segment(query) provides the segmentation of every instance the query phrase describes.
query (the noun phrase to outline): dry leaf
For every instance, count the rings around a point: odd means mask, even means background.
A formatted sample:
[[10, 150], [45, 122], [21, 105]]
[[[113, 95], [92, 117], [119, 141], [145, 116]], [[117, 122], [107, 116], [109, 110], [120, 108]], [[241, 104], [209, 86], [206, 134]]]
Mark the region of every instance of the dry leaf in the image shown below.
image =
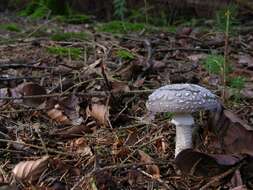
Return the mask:
[[66, 125], [71, 124], [71, 122], [68, 118], [63, 112], [60, 108], [59, 104], [57, 104], [56, 103], [55, 108], [52, 109], [47, 112], [47, 115], [52, 119], [61, 124], [65, 124]]
[[140, 156], [140, 161], [148, 165], [146, 165], [146, 166], [148, 173], [152, 175], [153, 177], [157, 179], [160, 178], [160, 170], [158, 166], [152, 163], [154, 163], [154, 162], [152, 158], [144, 152], [140, 150], [138, 150], [138, 152]]
[[61, 107], [63, 107], [64, 113], [69, 119], [70, 120], [72, 125], [79, 125], [83, 122], [83, 118], [81, 117], [79, 113], [80, 109], [79, 102], [79, 98], [77, 96], [73, 95], [67, 98], [66, 98], [60, 102]]
[[126, 158], [129, 154], [130, 150], [129, 152], [129, 147], [124, 145], [123, 146], [123, 141], [121, 139], [117, 139], [113, 144], [112, 149], [112, 155], [113, 155], [117, 158]]
[[78, 154], [82, 156], [93, 156], [93, 154], [90, 147], [88, 145], [86, 140], [82, 137], [77, 139], [76, 139], [73, 141], [72, 141], [70, 146], [72, 151], [72, 152], [76, 152]]
[[26, 181], [37, 181], [41, 175], [42, 173], [47, 167], [49, 159], [49, 156], [43, 156], [42, 158], [37, 160], [31, 161], [23, 161], [17, 164], [12, 171], [14, 175], [14, 177], [18, 178], [19, 180]]
[[[181, 170], [184, 174], [197, 176], [202, 177], [210, 177], [218, 175], [224, 172], [232, 166], [233, 166], [234, 162], [238, 162], [242, 159], [240, 158], [239, 158], [235, 161], [232, 159], [236, 159], [232, 156], [220, 157], [215, 158], [215, 155], [210, 155], [192, 150], [193, 149], [185, 149], [179, 153], [175, 159], [176, 166]], [[227, 164], [221, 164], [218, 162], [225, 163]], [[233, 162], [230, 161], [233, 160]]]
[[87, 107], [86, 109], [86, 113], [88, 117], [90, 116], [94, 118], [103, 126], [109, 126], [109, 110], [108, 106], [107, 106], [100, 104], [92, 104], [92, 105]]
[[80, 109], [79, 102], [80, 104], [79, 99], [77, 96], [73, 95], [72, 96], [58, 100], [52, 98], [47, 101], [47, 108], [50, 109], [47, 113], [50, 118], [61, 124], [65, 124], [67, 125], [69, 124], [77, 126], [79, 125], [83, 122], [83, 118], [79, 113]]
[[165, 142], [165, 140], [162, 136], [162, 138], [157, 139], [155, 143], [158, 153], [159, 154], [164, 155], [166, 153], [166, 149], [167, 145]]
[[[13, 89], [10, 90], [11, 92], [12, 97], [32, 96], [46, 95], [46, 90], [41, 86], [35, 83], [31, 83], [31, 82], [29, 83], [23, 83], [19, 85]], [[15, 100], [15, 103], [21, 103], [21, 102], [27, 106], [33, 107], [37, 107], [42, 104], [45, 100], [45, 98], [41, 97], [37, 97], [39, 98], [32, 98], [20, 100]]]
[[0, 190], [17, 190], [17, 189], [16, 185], [12, 184], [14, 185], [8, 184], [0, 184]]
[[[0, 91], [0, 98], [5, 97], [9, 97], [9, 95], [8, 88], [1, 88]], [[8, 102], [5, 100], [0, 99], [0, 105], [1, 107]]]
[[82, 125], [67, 127], [66, 129], [66, 127], [62, 129], [55, 131], [51, 133], [52, 136], [56, 136], [60, 138], [67, 139], [76, 137], [80, 137], [81, 136], [85, 133], [91, 133], [93, 132], [91, 128], [89, 126], [82, 124]]
[[206, 58], [207, 56], [207, 54], [201, 53], [197, 54], [193, 54], [186, 57], [191, 61], [196, 63], [200, 61], [202, 59]]
[[112, 81], [111, 83], [112, 91], [113, 93], [126, 92], [130, 91], [130, 89], [128, 85], [126, 84], [128, 83], [117, 81]]
[[253, 149], [252, 145], [253, 139], [253, 134], [252, 127], [250, 126], [229, 110], [223, 110], [219, 113], [217, 113], [209, 119], [209, 125], [208, 127], [210, 131], [214, 131], [215, 137], [209, 144], [210, 147], [214, 148], [221, 148], [225, 153], [240, 154], [246, 154], [253, 155]]
[[242, 65], [243, 66], [251, 68], [253, 67], [253, 57], [247, 54], [242, 54], [244, 55], [240, 55], [238, 59], [238, 63]]
[[241, 185], [232, 189], [230, 190], [248, 190], [248, 189], [245, 185]]

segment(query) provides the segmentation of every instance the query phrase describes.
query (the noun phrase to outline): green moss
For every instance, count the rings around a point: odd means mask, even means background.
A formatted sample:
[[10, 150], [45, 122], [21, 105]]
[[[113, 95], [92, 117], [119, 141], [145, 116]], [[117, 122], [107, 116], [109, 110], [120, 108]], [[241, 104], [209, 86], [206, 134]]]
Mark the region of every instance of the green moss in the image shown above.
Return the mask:
[[11, 23], [7, 24], [1, 24], [0, 27], [2, 29], [15, 32], [21, 32], [21, 29], [14, 23]]
[[83, 57], [81, 56], [83, 51], [81, 48], [67, 47], [63, 47], [58, 46], [54, 47], [47, 47], [47, 51], [52, 54], [61, 56], [65, 57], [69, 57], [70, 55], [71, 59], [76, 59], [74, 60], [80, 59]]
[[68, 32], [64, 33], [57, 33], [51, 36], [51, 39], [57, 41], [67, 41], [75, 39], [82, 40], [86, 40], [88, 38], [88, 34], [84, 32]]
[[91, 21], [91, 20], [90, 16], [81, 14], [72, 14], [74, 15], [61, 16], [57, 16], [57, 20], [61, 22], [63, 22], [71, 24], [77, 24], [90, 23]]
[[106, 23], [105, 23], [99, 26], [98, 25], [98, 30], [104, 32], [106, 32], [116, 34], [131, 32], [141, 31], [141, 30], [149, 28], [146, 24], [140, 23], [132, 23], [121, 21], [114, 21]]
[[134, 54], [133, 54], [130, 52], [126, 50], [122, 49], [120, 51], [119, 49], [116, 53], [117, 56], [122, 59], [130, 61], [134, 59], [135, 58]]

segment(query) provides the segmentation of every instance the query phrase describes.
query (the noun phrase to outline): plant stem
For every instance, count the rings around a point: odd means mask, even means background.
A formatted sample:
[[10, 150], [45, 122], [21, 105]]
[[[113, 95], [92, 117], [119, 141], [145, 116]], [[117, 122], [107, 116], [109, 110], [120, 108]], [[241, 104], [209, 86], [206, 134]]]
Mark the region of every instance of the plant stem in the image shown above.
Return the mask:
[[226, 18], [226, 22], [225, 39], [224, 56], [223, 73], [222, 72], [223, 84], [222, 97], [225, 102], [226, 100], [226, 94], [225, 96], [226, 88], [226, 82], [227, 80], [226, 73], [228, 66], [228, 49], [229, 37], [229, 33], [230, 17], [230, 10], [227, 10], [225, 14]]
[[148, 23], [148, 7], [147, 0], [144, 0], [145, 10], [145, 21], [147, 25]]

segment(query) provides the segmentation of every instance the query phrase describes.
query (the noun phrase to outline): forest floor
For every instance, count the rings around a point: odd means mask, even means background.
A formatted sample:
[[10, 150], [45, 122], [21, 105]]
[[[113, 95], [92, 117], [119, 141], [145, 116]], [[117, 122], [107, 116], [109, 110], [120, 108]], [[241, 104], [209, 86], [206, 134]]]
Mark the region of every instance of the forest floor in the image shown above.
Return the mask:
[[[227, 79], [225, 89], [222, 84], [222, 70], [225, 32], [218, 32], [213, 26], [214, 21], [204, 22], [193, 27], [179, 26], [175, 32], [169, 32], [163, 29], [131, 26], [134, 31], [128, 31], [128, 25], [116, 23], [109, 27], [112, 33], [108, 32], [105, 25], [89, 23], [79, 24], [69, 24], [56, 19], [39, 21], [35, 21], [10, 15], [1, 15], [0, 20], [0, 128], [0, 189], [46, 189], [50, 190], [75, 189], [133, 189], [137, 190], [152, 189], [240, 189], [253, 188], [253, 131], [253, 27], [240, 25], [229, 37], [227, 52]], [[175, 158], [175, 127], [170, 123], [171, 113], [159, 113], [150, 123], [146, 106], [148, 95], [161, 86], [175, 83], [193, 83], [206, 87], [218, 96], [223, 107], [220, 112], [213, 113], [209, 112], [195, 113], [196, 129], [194, 133], [194, 149], [185, 150]]]

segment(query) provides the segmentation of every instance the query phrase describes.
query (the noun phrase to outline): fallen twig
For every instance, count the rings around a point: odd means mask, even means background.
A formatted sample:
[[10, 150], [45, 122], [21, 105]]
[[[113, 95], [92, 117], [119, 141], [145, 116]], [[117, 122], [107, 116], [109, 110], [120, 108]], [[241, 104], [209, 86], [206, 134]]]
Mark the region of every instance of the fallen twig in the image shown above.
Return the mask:
[[[56, 97], [60, 97], [72, 95], [81, 96], [86, 96], [90, 97], [95, 96], [101, 97], [108, 96], [108, 94], [103, 91], [93, 91], [95, 92], [81, 93], [74, 93], [70, 92], [66, 93], [57, 93], [41, 95], [26, 96], [14, 97], [0, 97], [0, 100], [7, 100], [24, 99], [32, 99], [41, 98]], [[119, 92], [117, 93], [118, 95], [123, 94], [125, 95], [130, 94], [144, 94], [153, 92], [155, 90], [150, 89], [148, 90], [136, 90], [124, 92]]]

